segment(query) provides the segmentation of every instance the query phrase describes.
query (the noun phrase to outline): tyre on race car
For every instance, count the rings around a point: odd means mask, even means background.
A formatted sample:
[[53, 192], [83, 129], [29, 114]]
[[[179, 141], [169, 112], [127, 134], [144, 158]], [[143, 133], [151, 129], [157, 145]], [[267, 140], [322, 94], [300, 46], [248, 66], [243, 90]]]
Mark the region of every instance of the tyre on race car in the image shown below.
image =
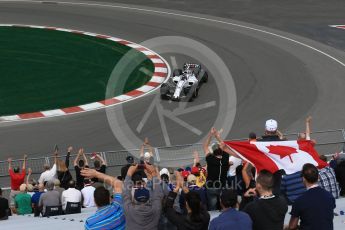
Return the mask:
[[161, 99], [167, 99], [167, 95], [166, 95], [169, 90], [169, 88], [168, 84], [164, 83], [161, 85], [160, 91]]
[[203, 82], [206, 83], [208, 82], [208, 74], [205, 70], [203, 78]]
[[174, 69], [173, 74], [173, 76], [178, 76], [182, 75], [182, 70], [180, 69]]

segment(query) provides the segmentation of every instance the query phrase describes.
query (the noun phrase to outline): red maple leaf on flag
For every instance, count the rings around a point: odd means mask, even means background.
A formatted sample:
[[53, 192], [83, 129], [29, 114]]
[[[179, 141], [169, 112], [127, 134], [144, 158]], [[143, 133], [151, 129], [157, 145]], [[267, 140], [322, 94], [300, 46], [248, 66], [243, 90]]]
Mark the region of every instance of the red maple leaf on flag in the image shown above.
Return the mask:
[[298, 153], [297, 152], [296, 148], [291, 147], [287, 146], [271, 145], [267, 147], [269, 149], [269, 153], [277, 155], [281, 156], [280, 157], [280, 159], [282, 159], [287, 156], [288, 156], [292, 164], [293, 162], [293, 161], [291, 157], [291, 154], [296, 153]]

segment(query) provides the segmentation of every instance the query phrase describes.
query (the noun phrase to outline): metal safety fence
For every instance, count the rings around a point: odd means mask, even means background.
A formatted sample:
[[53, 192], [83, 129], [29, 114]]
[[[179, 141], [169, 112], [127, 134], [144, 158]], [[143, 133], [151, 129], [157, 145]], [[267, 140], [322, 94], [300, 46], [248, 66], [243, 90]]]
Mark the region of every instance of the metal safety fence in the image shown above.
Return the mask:
[[[193, 152], [198, 151], [201, 162], [204, 162], [204, 157], [203, 148], [201, 143], [195, 143], [197, 144], [180, 145], [165, 147], [154, 147], [154, 157], [155, 165], [161, 168], [165, 167], [170, 168], [185, 167], [193, 164]], [[316, 149], [320, 154], [328, 155], [328, 156], [334, 153], [343, 151], [345, 153], [344, 145], [345, 141], [345, 129], [338, 129], [332, 130], [317, 131], [312, 133], [312, 138], [317, 140]], [[107, 161], [107, 173], [114, 176], [117, 176], [121, 174], [121, 168], [127, 164], [126, 159], [127, 156], [133, 156], [136, 162], [139, 162], [140, 150], [138, 149], [134, 149], [132, 150], [106, 151], [98, 153]], [[54, 161], [54, 158], [51, 153], [50, 156], [35, 158], [28, 158], [26, 168], [31, 168], [33, 173], [31, 177], [37, 179], [43, 170], [43, 165], [46, 164], [53, 165]], [[0, 187], [9, 187], [10, 179], [8, 173], [8, 162], [6, 161], [0, 161]], [[283, 135], [288, 139], [292, 140], [297, 138], [297, 133], [288, 133]], [[77, 154], [71, 154], [69, 169], [74, 172], [73, 161]], [[22, 167], [23, 159], [12, 160], [12, 165]], [[88, 160], [90, 158], [91, 153], [86, 153]], [[7, 192], [7, 189], [2, 189], [5, 196]], [[60, 155], [60, 159], [64, 159], [65, 155]], [[235, 139], [238, 140], [245, 140], [245, 138]], [[92, 160], [90, 160], [90, 166], [92, 166]]]

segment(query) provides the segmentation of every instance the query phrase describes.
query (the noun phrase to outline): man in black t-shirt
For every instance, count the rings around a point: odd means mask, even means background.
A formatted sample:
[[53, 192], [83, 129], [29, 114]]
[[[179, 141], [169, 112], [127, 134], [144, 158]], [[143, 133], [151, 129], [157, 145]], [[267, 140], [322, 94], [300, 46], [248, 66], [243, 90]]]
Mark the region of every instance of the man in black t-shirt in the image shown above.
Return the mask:
[[7, 220], [8, 218], [9, 213], [10, 211], [8, 201], [7, 199], [2, 197], [2, 190], [0, 187], [0, 220]]
[[214, 210], [218, 209], [217, 202], [219, 205], [219, 197], [221, 189], [226, 186], [227, 174], [229, 167], [229, 154], [221, 150], [218, 144], [213, 144], [210, 151], [210, 143], [212, 138], [217, 134], [217, 130], [212, 128], [207, 137], [203, 145], [204, 152], [206, 157], [207, 169], [206, 188], [208, 204], [208, 210]]
[[284, 219], [287, 212], [288, 208], [286, 200], [282, 197], [276, 196], [272, 193], [273, 183], [273, 174], [266, 170], [262, 170], [259, 174], [256, 180], [256, 188], [249, 189], [244, 195], [245, 197], [256, 196], [259, 198], [255, 200], [246, 205], [243, 210], [245, 212], [250, 216], [253, 222], [253, 230], [282, 230], [284, 225]]
[[[102, 155], [96, 154], [93, 156], [95, 157], [94, 166], [96, 171], [101, 173], [106, 174], [106, 165], [107, 167], [106, 161], [100, 156]], [[98, 178], [93, 178], [91, 179], [94, 183], [99, 182]]]
[[[84, 153], [84, 149], [82, 147], [80, 150], [79, 148], [78, 154], [74, 161], [74, 166], [76, 174], [76, 187], [79, 191], [80, 190], [84, 188], [84, 178], [80, 173], [82, 169], [90, 167], [88, 165], [88, 161]], [[80, 159], [81, 156], [83, 156], [83, 159]]]

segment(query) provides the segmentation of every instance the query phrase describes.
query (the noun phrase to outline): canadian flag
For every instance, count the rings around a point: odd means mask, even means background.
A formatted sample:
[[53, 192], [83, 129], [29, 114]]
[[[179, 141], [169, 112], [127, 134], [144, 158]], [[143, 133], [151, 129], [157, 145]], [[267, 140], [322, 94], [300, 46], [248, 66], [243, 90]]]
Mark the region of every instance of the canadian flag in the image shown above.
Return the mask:
[[243, 159], [253, 164], [258, 172], [264, 169], [268, 170], [273, 173], [281, 169], [285, 170], [285, 174], [291, 174], [302, 170], [303, 165], [306, 163], [310, 163], [315, 165], [320, 169], [327, 166], [328, 164], [320, 159], [318, 154], [314, 148], [312, 141], [290, 141], [268, 142], [253, 142], [243, 141], [239, 142], [233, 141], [225, 141], [225, 144], [229, 146], [231, 150], [235, 152], [239, 156]]

